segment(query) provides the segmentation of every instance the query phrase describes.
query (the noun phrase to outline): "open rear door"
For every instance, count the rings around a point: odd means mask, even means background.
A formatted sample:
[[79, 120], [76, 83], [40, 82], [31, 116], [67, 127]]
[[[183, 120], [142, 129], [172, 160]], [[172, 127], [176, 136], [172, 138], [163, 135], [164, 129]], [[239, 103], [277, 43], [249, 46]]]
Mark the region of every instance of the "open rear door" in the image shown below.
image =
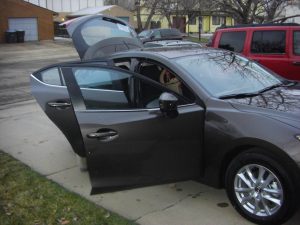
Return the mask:
[[69, 34], [72, 38], [75, 47], [81, 59], [85, 60], [103, 57], [108, 56], [116, 52], [137, 48], [141, 48], [143, 46], [141, 42], [138, 38], [136, 33], [133, 28], [123, 20], [116, 18], [103, 15], [93, 15], [91, 16], [85, 16], [74, 20], [68, 24], [67, 29]]

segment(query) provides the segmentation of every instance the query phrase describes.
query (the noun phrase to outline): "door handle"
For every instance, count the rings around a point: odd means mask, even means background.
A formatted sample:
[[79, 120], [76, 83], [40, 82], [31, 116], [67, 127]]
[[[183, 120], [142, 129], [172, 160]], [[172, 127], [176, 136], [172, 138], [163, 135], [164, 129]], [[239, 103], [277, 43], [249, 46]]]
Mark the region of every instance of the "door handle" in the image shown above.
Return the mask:
[[119, 135], [116, 131], [112, 130], [105, 129], [101, 130], [101, 128], [99, 131], [87, 134], [87, 137], [91, 139], [97, 139], [103, 142], [108, 142], [113, 140], [119, 137]]
[[300, 61], [295, 61], [294, 60], [293, 65], [300, 66]]
[[67, 108], [71, 106], [71, 103], [65, 102], [50, 102], [47, 104], [51, 107], [58, 108], [63, 108], [61, 109]]

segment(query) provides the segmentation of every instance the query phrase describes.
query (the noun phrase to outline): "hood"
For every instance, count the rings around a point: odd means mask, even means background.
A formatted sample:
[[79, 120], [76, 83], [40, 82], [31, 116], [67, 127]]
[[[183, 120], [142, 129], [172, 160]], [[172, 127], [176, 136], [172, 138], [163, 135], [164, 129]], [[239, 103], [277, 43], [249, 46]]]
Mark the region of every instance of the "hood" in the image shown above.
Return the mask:
[[241, 111], [256, 112], [275, 119], [300, 129], [300, 87], [299, 82], [297, 85], [290, 87], [279, 87], [263, 93], [259, 95], [252, 97], [248, 97], [236, 99], [229, 99], [228, 101], [237, 109]]

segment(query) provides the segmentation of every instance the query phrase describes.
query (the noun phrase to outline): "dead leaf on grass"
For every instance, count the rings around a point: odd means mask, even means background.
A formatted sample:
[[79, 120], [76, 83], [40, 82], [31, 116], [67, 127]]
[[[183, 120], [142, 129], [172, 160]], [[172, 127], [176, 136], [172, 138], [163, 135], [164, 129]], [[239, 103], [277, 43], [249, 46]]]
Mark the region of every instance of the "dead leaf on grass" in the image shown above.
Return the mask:
[[108, 212], [106, 212], [104, 216], [104, 218], [109, 218], [110, 217], [110, 213]]
[[70, 221], [64, 218], [61, 218], [59, 221], [60, 224], [62, 225], [66, 225], [70, 223]]

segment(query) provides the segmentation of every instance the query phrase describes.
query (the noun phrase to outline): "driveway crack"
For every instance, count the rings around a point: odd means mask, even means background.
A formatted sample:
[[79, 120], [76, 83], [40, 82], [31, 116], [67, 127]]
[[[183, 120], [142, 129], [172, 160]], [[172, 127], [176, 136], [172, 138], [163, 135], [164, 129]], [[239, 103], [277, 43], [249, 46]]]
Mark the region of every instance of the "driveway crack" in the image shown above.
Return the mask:
[[173, 207], [190, 197], [199, 195], [203, 192], [201, 191], [199, 192], [198, 192], [192, 195], [190, 194], [188, 194], [182, 198], [171, 204], [170, 204], [165, 207], [161, 209], [154, 210], [144, 214], [145, 215], [140, 216], [133, 221], [136, 222], [146, 216], [153, 214], [157, 212], [162, 212]]
[[45, 175], [48, 179], [48, 177], [56, 174], [67, 170], [72, 169], [76, 167], [77, 167], [77, 165], [73, 165], [73, 166], [66, 168], [63, 169], [58, 171], [53, 172], [53, 173], [47, 174]]

